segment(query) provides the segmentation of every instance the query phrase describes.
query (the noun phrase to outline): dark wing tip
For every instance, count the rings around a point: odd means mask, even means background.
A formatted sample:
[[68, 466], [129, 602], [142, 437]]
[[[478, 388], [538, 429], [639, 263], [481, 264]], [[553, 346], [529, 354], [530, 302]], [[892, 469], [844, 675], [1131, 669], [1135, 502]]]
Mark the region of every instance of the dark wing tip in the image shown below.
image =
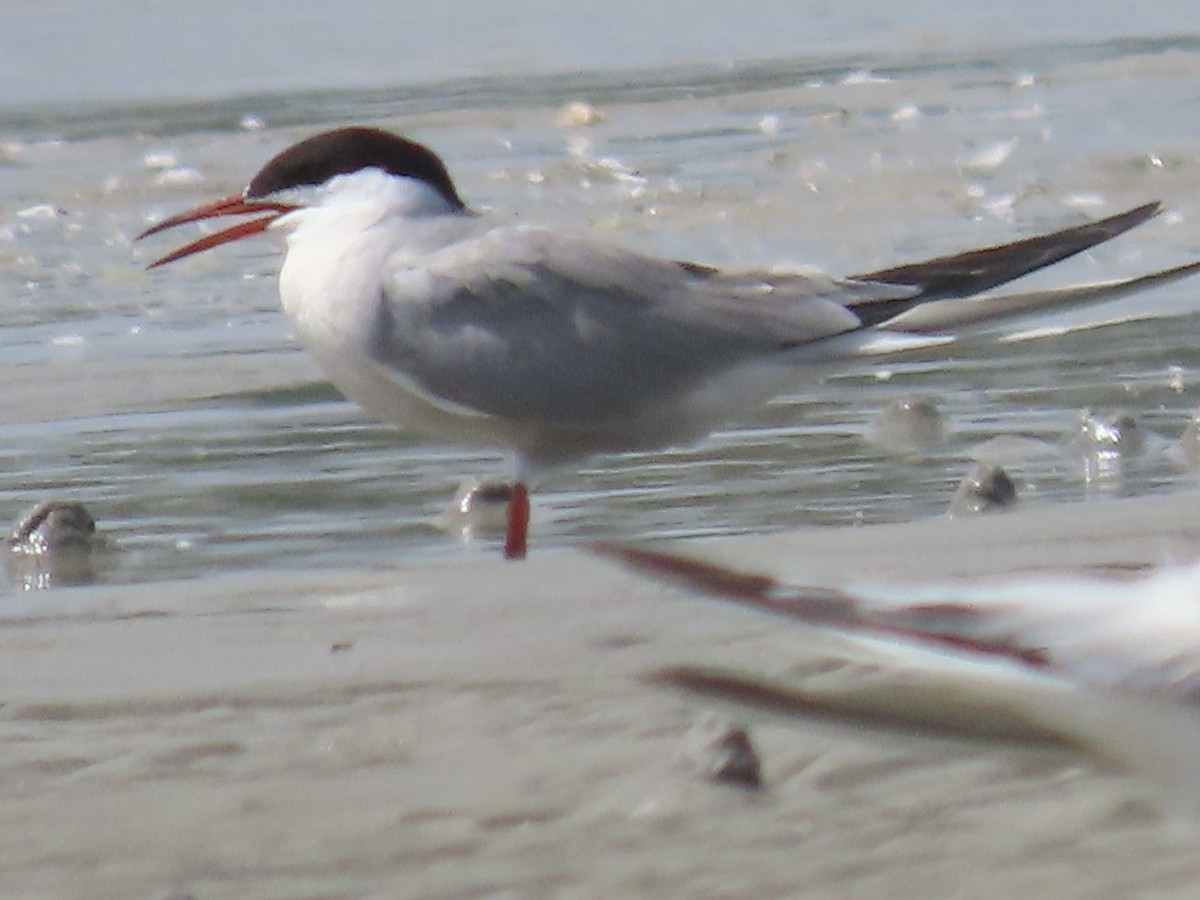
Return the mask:
[[970, 296], [1016, 279], [1080, 253], [1123, 234], [1159, 214], [1163, 209], [1162, 201], [1154, 201], [1100, 220], [1013, 242], [851, 276], [853, 280], [913, 286], [922, 290], [915, 302]]

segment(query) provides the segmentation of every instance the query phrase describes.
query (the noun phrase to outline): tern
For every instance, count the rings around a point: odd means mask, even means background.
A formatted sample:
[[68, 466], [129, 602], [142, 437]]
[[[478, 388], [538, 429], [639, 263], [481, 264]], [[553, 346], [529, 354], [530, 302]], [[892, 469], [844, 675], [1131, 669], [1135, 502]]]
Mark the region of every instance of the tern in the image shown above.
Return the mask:
[[693, 262], [659, 258], [582, 237], [498, 220], [468, 209], [442, 160], [426, 146], [380, 129], [354, 126], [320, 133], [284, 150], [266, 163], [241, 192], [166, 219], [141, 234], [140, 239], [185, 223], [223, 216], [265, 214], [196, 240], [150, 264], [151, 268], [268, 230], [286, 233], [287, 251], [278, 276], [282, 305], [306, 345], [338, 389], [378, 418], [440, 438], [494, 446], [512, 455], [515, 479], [507, 511], [506, 558], [526, 556], [530, 482], [544, 472], [599, 453], [654, 449], [696, 441], [723, 423], [797, 383], [802, 373], [859, 357], [950, 340], [945, 331], [1035, 310], [1103, 299], [1194, 273], [1200, 263], [1109, 284], [974, 300], [965, 299], [1093, 247], [1154, 217], [1161, 205], [1153, 202], [1112, 217], [1008, 244], [843, 278], [767, 269], [727, 270]]

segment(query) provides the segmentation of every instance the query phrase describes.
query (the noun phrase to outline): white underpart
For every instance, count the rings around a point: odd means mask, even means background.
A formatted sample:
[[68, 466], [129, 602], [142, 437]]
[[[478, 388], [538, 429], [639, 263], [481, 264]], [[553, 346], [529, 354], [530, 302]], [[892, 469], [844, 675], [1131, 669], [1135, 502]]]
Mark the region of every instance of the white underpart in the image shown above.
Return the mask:
[[414, 294], [422, 291], [421, 258], [474, 229], [472, 219], [457, 214], [437, 191], [421, 181], [393, 177], [375, 168], [333, 178], [322, 190], [318, 202], [282, 216], [271, 226], [286, 232], [288, 250], [278, 278], [282, 306], [297, 327], [301, 339], [336, 386], [352, 401], [383, 420], [453, 437], [468, 426], [460, 420], [484, 416], [480, 412], [451, 404], [426, 392], [396, 372], [384, 372], [372, 359], [371, 349], [380, 338], [380, 311], [385, 282], [397, 262], [411, 264], [405, 276], [413, 280]]

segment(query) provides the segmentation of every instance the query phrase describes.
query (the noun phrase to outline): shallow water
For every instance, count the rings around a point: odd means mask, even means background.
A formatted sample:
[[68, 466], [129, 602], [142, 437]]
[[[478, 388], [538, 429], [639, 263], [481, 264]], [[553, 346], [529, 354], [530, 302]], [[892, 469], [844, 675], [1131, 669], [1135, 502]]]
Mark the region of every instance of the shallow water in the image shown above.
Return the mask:
[[[1040, 285], [1119, 277], [1193, 258], [1200, 241], [1193, 219], [1197, 143], [1186, 110], [1196, 106], [1200, 37], [1187, 33], [1134, 37], [1100, 31], [1076, 42], [1042, 32], [1004, 49], [957, 48], [952, 24], [939, 41], [910, 37], [871, 66], [872, 31], [803, 55], [770, 56], [776, 45], [736, 31], [728, 60], [702, 63], [672, 56], [658, 69], [633, 50], [590, 72], [543, 71], [546, 59], [520, 74], [440, 71], [414, 84], [310, 86], [256, 92], [195, 99], [167, 80], [150, 99], [124, 81], [96, 100], [0, 107], [0, 359], [14, 386], [2, 400], [6, 437], [0, 456], [0, 508], [11, 512], [46, 496], [81, 499], [128, 552], [108, 579], [142, 580], [284, 564], [367, 566], [419, 558], [454, 559], [464, 551], [431, 524], [464, 476], [504, 474], [502, 461], [488, 452], [438, 446], [371, 421], [328, 389], [304, 357], [279, 356], [294, 343], [275, 294], [276, 249], [266, 241], [147, 274], [140, 267], [169, 244], [133, 245], [130, 238], [155, 218], [234, 189], [269, 155], [299, 136], [342, 121], [374, 122], [422, 138], [444, 154], [472, 203], [678, 257], [731, 265], [800, 264], [846, 273], [1007, 239], [1161, 197], [1170, 211], [1129, 236], [1036, 278]], [[998, 435], [1030, 435], [1067, 449], [1009, 465], [1030, 502], [1165, 490], [1194, 478], [1161, 450], [1181, 434], [1196, 403], [1193, 313], [1200, 305], [1196, 284], [1184, 282], [1071, 318], [1075, 322], [1171, 314], [1167, 318], [1021, 343], [974, 339], [947, 352], [807, 382], [694, 448], [597, 460], [552, 478], [536, 495], [534, 546], [547, 549], [596, 537], [745, 533], [819, 523], [899, 521], [942, 513], [977, 444]], [[1088, 461], [1069, 446], [1082, 408], [1128, 411], [1159, 437], [1145, 454], [1089, 478]], [[870, 420], [890, 399], [915, 394], [933, 398], [947, 419], [948, 440], [919, 452], [887, 454], [870, 441]], [[559, 111], [572, 99], [594, 103], [604, 120], [587, 128], [562, 125]], [[214, 384], [224, 366], [237, 364], [237, 374]]]

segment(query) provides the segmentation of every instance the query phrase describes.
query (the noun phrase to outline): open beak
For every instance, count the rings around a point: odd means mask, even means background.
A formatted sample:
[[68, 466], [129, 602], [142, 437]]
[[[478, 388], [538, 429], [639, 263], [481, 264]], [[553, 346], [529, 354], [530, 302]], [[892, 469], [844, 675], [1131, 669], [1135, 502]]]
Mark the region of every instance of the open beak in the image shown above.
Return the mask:
[[297, 205], [278, 202], [248, 200], [240, 194], [234, 194], [169, 218], [139, 234], [137, 240], [183, 224], [223, 216], [252, 214], [266, 211], [271, 214], [244, 222], [201, 238], [178, 249], [150, 263], [146, 269], [152, 269], [190, 255], [202, 252], [217, 246], [265, 231], [273, 221], [287, 212], [297, 209]]

